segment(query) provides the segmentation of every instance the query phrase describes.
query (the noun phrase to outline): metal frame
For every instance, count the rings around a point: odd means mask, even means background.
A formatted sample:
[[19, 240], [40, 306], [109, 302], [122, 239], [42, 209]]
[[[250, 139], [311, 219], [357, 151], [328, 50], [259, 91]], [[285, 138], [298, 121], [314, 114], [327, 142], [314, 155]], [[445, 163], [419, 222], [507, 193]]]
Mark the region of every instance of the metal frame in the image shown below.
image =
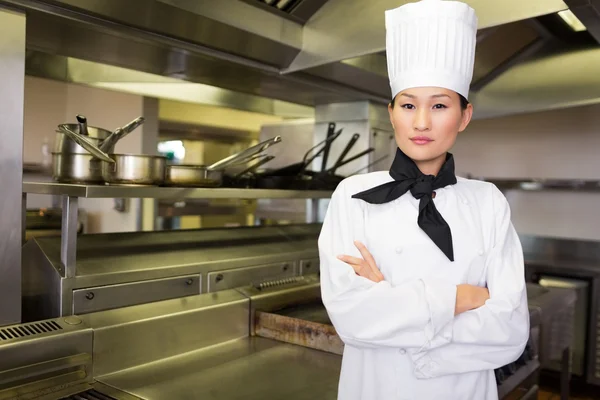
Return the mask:
[[[79, 198], [143, 198], [176, 200], [195, 199], [256, 199], [267, 198], [290, 199], [310, 199], [312, 206], [307, 217], [308, 222], [319, 222], [318, 204], [319, 199], [331, 197], [331, 191], [312, 191], [222, 188], [192, 188], [114, 186], [58, 184], [52, 183], [23, 182], [22, 205], [23, 213], [25, 213], [27, 194], [59, 195], [62, 199], [61, 256], [62, 269], [60, 271], [63, 278], [74, 278], [77, 274], [76, 263]], [[64, 299], [60, 309], [64, 311], [69, 308], [69, 299]], [[25, 224], [22, 228], [22, 241], [25, 242]], [[19, 288], [20, 286], [20, 267], [19, 270]], [[19, 290], [19, 302], [21, 294]], [[21, 244], [19, 242], [19, 253]], [[16, 265], [20, 266], [20, 262]]]
[[21, 322], [21, 310], [19, 306], [21, 299], [21, 256], [22, 236], [18, 233], [24, 224], [24, 213], [18, 212], [24, 200], [20, 193], [23, 170], [23, 127], [26, 27], [26, 15], [0, 7], [0, 23], [2, 30], [0, 37], [0, 100], [0, 182], [2, 182], [2, 193], [0, 197], [0, 210], [3, 220], [0, 226], [0, 326]]

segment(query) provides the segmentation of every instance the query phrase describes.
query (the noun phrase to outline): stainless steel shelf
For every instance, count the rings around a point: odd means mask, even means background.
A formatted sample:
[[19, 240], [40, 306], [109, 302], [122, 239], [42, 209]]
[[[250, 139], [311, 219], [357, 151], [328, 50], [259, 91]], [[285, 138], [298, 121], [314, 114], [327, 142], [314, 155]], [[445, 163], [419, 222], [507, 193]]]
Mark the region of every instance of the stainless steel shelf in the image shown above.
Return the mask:
[[182, 200], [187, 199], [277, 199], [308, 199], [329, 198], [333, 192], [329, 191], [274, 190], [268, 189], [208, 188], [186, 188], [164, 187], [120, 186], [62, 184], [58, 183], [24, 182], [22, 192], [30, 194], [63, 195], [72, 197], [95, 198], [139, 198], [172, 199]]
[[569, 179], [557, 180], [559, 179], [508, 179], [477, 177], [474, 179], [477, 179], [493, 183], [501, 190], [545, 191], [570, 191], [593, 192], [600, 192], [600, 181]]

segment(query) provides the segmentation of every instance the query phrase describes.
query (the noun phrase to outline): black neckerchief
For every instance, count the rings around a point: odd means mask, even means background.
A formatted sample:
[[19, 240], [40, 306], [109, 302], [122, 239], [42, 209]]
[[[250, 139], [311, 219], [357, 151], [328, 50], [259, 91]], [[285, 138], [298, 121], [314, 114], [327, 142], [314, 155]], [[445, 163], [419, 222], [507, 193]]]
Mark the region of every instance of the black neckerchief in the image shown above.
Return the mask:
[[395, 200], [410, 190], [411, 194], [417, 199], [420, 199], [419, 205], [418, 226], [425, 232], [447, 257], [450, 261], [454, 261], [451, 230], [446, 222], [436, 208], [432, 197], [434, 190], [457, 183], [454, 168], [454, 160], [452, 154], [447, 153], [445, 162], [436, 176], [423, 174], [414, 162], [398, 148], [393, 162], [389, 172], [394, 181], [383, 184], [353, 195], [352, 198], [361, 199], [372, 204], [382, 204]]

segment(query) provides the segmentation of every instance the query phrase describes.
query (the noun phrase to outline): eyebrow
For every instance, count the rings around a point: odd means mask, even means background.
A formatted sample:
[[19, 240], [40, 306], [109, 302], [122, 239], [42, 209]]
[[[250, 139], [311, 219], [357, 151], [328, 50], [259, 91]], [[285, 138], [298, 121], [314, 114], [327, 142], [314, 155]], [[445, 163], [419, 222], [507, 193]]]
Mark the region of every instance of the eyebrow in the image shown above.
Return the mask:
[[[434, 98], [440, 98], [445, 97], [450, 98], [450, 96], [446, 94], [436, 94], [429, 97]], [[401, 96], [409, 98], [414, 99], [417, 97], [415, 96], [410, 94], [404, 93], [402, 93]]]

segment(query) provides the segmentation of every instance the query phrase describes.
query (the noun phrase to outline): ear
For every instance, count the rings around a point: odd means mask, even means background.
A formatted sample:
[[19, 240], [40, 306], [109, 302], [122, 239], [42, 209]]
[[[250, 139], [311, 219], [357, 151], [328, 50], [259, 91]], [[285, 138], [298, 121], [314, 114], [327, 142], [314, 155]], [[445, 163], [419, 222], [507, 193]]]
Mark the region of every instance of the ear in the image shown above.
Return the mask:
[[469, 124], [472, 118], [473, 112], [473, 108], [472, 104], [468, 103], [467, 107], [462, 113], [462, 117], [458, 132], [461, 132], [465, 130]]
[[393, 116], [393, 109], [391, 103], [388, 103], [388, 110], [390, 121], [392, 125], [393, 128], [396, 128], [394, 127]]

